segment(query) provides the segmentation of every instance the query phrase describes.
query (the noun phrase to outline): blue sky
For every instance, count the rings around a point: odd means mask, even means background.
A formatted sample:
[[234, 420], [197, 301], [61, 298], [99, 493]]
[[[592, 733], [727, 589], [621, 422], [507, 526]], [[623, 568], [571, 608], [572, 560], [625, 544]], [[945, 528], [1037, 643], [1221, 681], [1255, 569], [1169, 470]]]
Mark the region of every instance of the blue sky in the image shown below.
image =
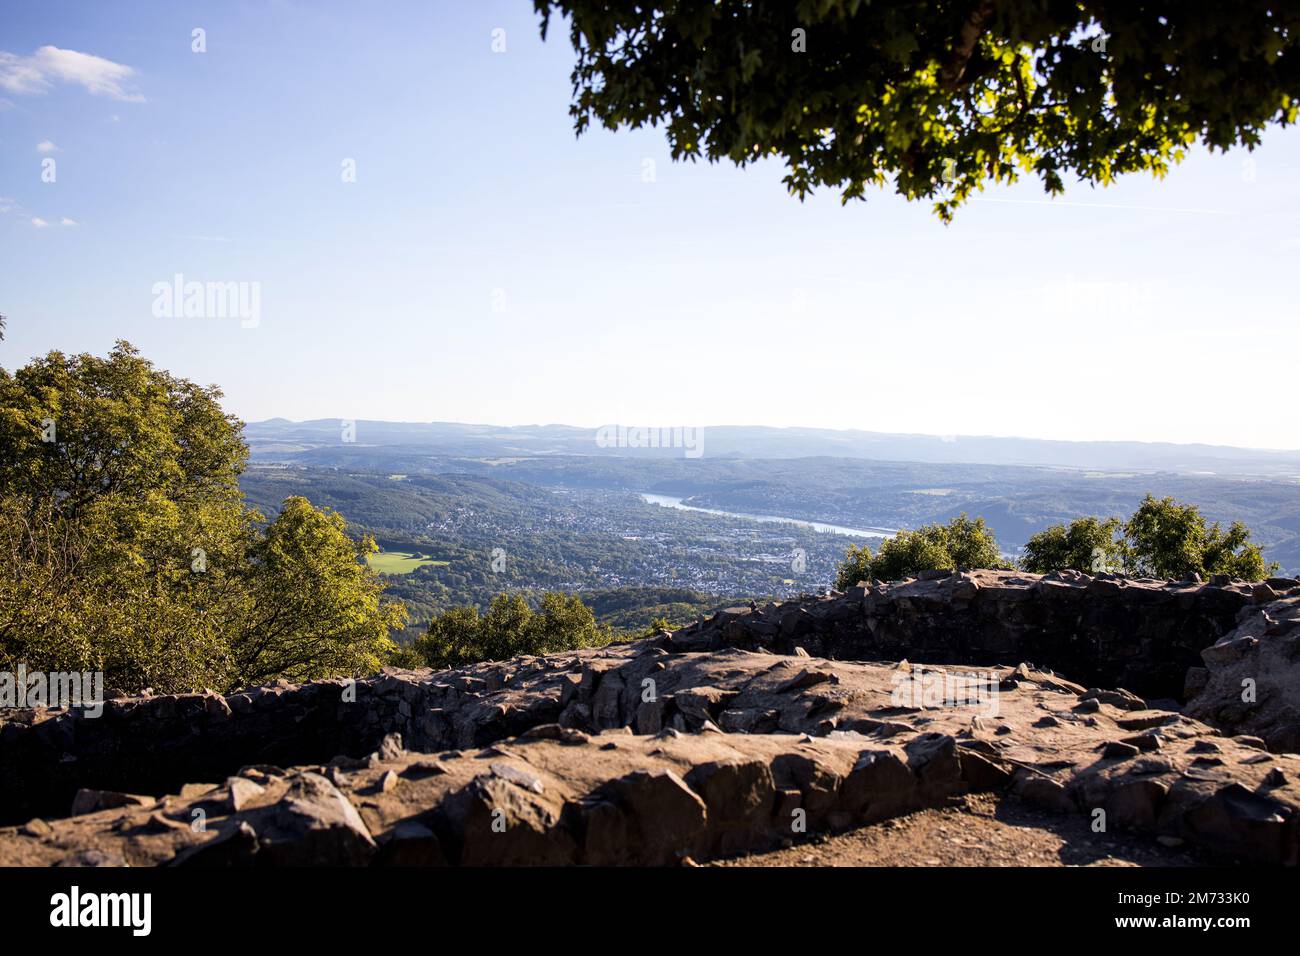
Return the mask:
[[[1161, 182], [1136, 177], [1104, 191], [1080, 186], [1050, 203], [1035, 182], [988, 192], [945, 228], [926, 208], [883, 193], [845, 208], [828, 192], [801, 204], [783, 191], [781, 166], [673, 165], [658, 131], [595, 131], [575, 140], [568, 112], [572, 55], [563, 26], [542, 43], [530, 2], [84, 2], [6, 0], [0, 10], [0, 311], [11, 317], [0, 360], [8, 369], [50, 349], [103, 353], [122, 337], [172, 372], [225, 389], [227, 408], [250, 421], [270, 417], [644, 425], [760, 424], [1057, 438], [1199, 441], [1260, 447], [1300, 448], [1294, 388], [1298, 332], [1292, 280], [1300, 247], [1300, 133], [1274, 130], [1255, 154], [1196, 155]], [[259, 320], [155, 315], [157, 282], [257, 283]], [[191, 51], [194, 28], [206, 31], [206, 53]], [[492, 52], [493, 30], [505, 30], [505, 53]], [[356, 182], [343, 182], [344, 161], [355, 160]], [[45, 159], [54, 159], [55, 182], [42, 182]]]

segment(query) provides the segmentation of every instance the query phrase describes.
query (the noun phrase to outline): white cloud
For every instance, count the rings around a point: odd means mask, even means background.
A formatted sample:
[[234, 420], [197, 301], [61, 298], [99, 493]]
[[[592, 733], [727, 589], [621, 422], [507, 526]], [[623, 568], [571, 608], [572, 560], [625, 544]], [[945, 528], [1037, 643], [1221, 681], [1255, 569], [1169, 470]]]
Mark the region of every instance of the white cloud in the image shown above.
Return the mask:
[[91, 94], [127, 101], [143, 101], [145, 97], [128, 86], [127, 82], [136, 72], [133, 68], [97, 56], [47, 45], [40, 48], [29, 57], [0, 51], [0, 88], [19, 94], [44, 94], [57, 82], [73, 83], [82, 86]]
[[36, 148], [40, 153], [51, 153], [59, 150], [58, 148], [52, 141], [46, 140], [38, 144]]
[[[13, 214], [21, 219], [26, 219], [30, 225], [36, 228], [48, 228], [55, 224], [39, 216], [32, 215], [12, 198], [0, 196], [0, 214]], [[75, 227], [79, 225], [78, 221], [63, 215], [56, 225], [64, 227]]]

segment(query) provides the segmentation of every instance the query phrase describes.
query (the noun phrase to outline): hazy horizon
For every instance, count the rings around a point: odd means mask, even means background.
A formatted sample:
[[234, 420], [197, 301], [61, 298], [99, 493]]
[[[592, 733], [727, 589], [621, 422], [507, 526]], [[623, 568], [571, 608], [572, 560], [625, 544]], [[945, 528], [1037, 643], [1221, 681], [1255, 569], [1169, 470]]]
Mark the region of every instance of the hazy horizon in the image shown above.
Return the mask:
[[[945, 441], [978, 440], [1005, 441], [1054, 442], [1072, 444], [1114, 444], [1169, 445], [1184, 447], [1198, 446], [1264, 453], [1300, 454], [1300, 448], [1266, 447], [1204, 442], [1172, 442], [1156, 440], [1110, 439], [1074, 439], [1044, 438], [1019, 434], [943, 434], [916, 432], [898, 432], [864, 428], [833, 428], [815, 425], [799, 424], [777, 426], [760, 423], [739, 424], [734, 422], [689, 424], [701, 429], [766, 429], [791, 432], [799, 431], [867, 434], [903, 438], [921, 438]], [[568, 428], [586, 431], [595, 431], [606, 426], [621, 424], [628, 427], [673, 428], [673, 423], [627, 422], [601, 422], [588, 424], [554, 421], [519, 421], [515, 422], [459, 421], [447, 419], [350, 419], [327, 415], [310, 418], [295, 419], [279, 416], [253, 420], [241, 419], [246, 427], [284, 421], [295, 426], [322, 422], [367, 421], [392, 425], [454, 425], [481, 428], [524, 429]]]

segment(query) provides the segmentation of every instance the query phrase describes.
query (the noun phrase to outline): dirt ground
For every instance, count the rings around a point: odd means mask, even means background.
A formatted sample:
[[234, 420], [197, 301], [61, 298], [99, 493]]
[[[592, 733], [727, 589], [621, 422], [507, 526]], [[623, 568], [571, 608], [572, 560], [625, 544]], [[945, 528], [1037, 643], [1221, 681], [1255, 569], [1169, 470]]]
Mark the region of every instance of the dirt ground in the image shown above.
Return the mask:
[[995, 867], [1006, 866], [1196, 866], [1203, 862], [1179, 847], [1167, 847], [1150, 836], [1128, 833], [1092, 833], [1088, 817], [1043, 812], [1013, 797], [978, 794], [965, 796], [948, 808], [926, 810], [836, 835], [820, 836], [774, 851], [709, 862], [711, 866], [812, 867], [861, 866]]

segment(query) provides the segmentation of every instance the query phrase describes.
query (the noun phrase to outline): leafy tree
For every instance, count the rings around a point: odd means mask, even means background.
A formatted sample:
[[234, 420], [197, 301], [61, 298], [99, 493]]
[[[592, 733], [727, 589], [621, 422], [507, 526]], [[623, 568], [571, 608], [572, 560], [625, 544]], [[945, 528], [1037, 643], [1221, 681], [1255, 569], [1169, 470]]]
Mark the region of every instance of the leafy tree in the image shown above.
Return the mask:
[[239, 499], [238, 478], [247, 461], [247, 450], [240, 437], [241, 422], [221, 411], [219, 388], [203, 388], [156, 369], [127, 343], [119, 341], [107, 358], [53, 352], [0, 379], [0, 444], [12, 451], [0, 463], [0, 494], [17, 496], [28, 501], [58, 500], [60, 514], [72, 518], [98, 499], [116, 495], [123, 502], [152, 495], [186, 508], [206, 504], [228, 505]]
[[305, 498], [291, 497], [285, 501], [278, 515], [251, 544], [243, 574], [248, 601], [233, 650], [234, 681], [244, 686], [277, 677], [300, 681], [340, 674], [360, 675], [376, 671], [396, 648], [387, 637], [389, 629], [402, 627], [406, 616], [402, 606], [382, 601], [383, 581], [364, 564], [364, 556], [377, 550], [371, 536], [355, 541], [348, 536], [344, 519], [339, 513], [314, 508]]
[[419, 669], [427, 666], [424, 657], [416, 651], [411, 644], [396, 644], [386, 660], [384, 666], [406, 669]]
[[847, 549], [845, 557], [838, 570], [834, 585], [835, 590], [845, 591], [862, 581], [870, 581], [876, 577], [873, 571], [873, 556], [869, 546], [865, 544], [860, 546], [852, 545]]
[[[964, 513], [951, 520], [947, 526], [930, 526], [945, 533], [939, 534], [932, 530], [929, 534], [943, 544], [947, 551], [951, 564], [936, 567], [950, 567], [963, 570], [978, 568], [994, 568], [1005, 567], [993, 533], [987, 527], [983, 518], [970, 519]], [[889, 542], [881, 550], [882, 555], [886, 553]]]
[[414, 642], [412, 649], [421, 659], [424, 666], [439, 668], [454, 667], [483, 660], [490, 659], [485, 624], [477, 608], [473, 606], [464, 606], [451, 609], [433, 618], [429, 623], [426, 633]]
[[1036, 574], [1069, 568], [1084, 571], [1111, 569], [1133, 574], [1172, 579], [1223, 574], [1242, 580], [1261, 580], [1279, 567], [1265, 562], [1260, 547], [1249, 542], [1250, 532], [1241, 522], [1234, 522], [1225, 533], [1217, 523], [1208, 524], [1195, 505], [1182, 505], [1169, 496], [1158, 500], [1149, 494], [1125, 524], [1114, 518], [1102, 521], [1092, 516], [1071, 522], [1069, 526], [1057, 524], [1031, 537], [1025, 548], [1019, 567]]
[[416, 640], [413, 649], [428, 666], [440, 669], [523, 655], [537, 655], [575, 648], [601, 646], [611, 639], [610, 629], [598, 626], [589, 608], [575, 595], [552, 592], [542, 596], [540, 610], [534, 611], [520, 595], [498, 594], [483, 616], [474, 606], [453, 608], [430, 621], [426, 634]]
[[673, 624], [665, 617], [655, 617], [647, 626], [640, 636], [644, 638], [650, 638], [658, 636], [661, 632], [673, 630]]
[[400, 622], [403, 610], [380, 601], [381, 582], [358, 558], [372, 542], [353, 543], [345, 534], [342, 518], [291, 497], [276, 520], [262, 529], [262, 515], [243, 506], [237, 480], [247, 458], [238, 420], [222, 412], [217, 388], [205, 389], [156, 369], [124, 342], [104, 358], [51, 353], [10, 374], [0, 369], [0, 442], [9, 452], [0, 463], [0, 665], [45, 670], [103, 670], [110, 685], [173, 691], [210, 687], [221, 689], [278, 676], [297, 679], [374, 670], [392, 648], [386, 631]]
[[1058, 570], [1071, 569], [1087, 572], [1124, 569], [1126, 560], [1124, 544], [1117, 536], [1122, 526], [1118, 518], [1102, 520], [1090, 516], [1070, 522], [1069, 526], [1056, 524], [1030, 537], [1024, 548], [1019, 564], [1022, 569], [1034, 573], [1046, 573]]
[[1004, 566], [994, 537], [982, 518], [971, 520], [964, 513], [944, 525], [935, 524], [923, 526], [913, 531], [902, 531], [882, 544], [879, 552], [873, 557], [868, 546], [850, 547], [837, 575], [835, 587], [843, 591], [863, 580], [894, 580], [914, 576], [923, 570], [993, 568]]
[[1196, 506], [1179, 504], [1171, 496], [1157, 500], [1149, 493], [1125, 526], [1131, 569], [1134, 573], [1173, 579], [1184, 579], [1196, 573], [1202, 576], [1221, 574], [1244, 580], [1260, 580], [1279, 567], [1264, 561], [1260, 547], [1249, 542], [1250, 530], [1243, 524], [1235, 521], [1225, 533], [1217, 522], [1208, 525]]
[[840, 189], [844, 201], [863, 198], [867, 187], [888, 185], [908, 199], [930, 199], [943, 219], [987, 182], [1013, 182], [1022, 174], [1035, 175], [1049, 193], [1061, 193], [1066, 175], [1104, 186], [1123, 173], [1144, 170], [1161, 177], [1198, 142], [1214, 149], [1257, 145], [1267, 125], [1295, 123], [1300, 87], [1300, 8], [1259, 0], [1232, 3], [1074, 2], [999, 3], [989, 0], [682, 0], [670, 3], [610, 3], [603, 0], [534, 0], [544, 38], [553, 13], [568, 17], [574, 53], [572, 114], [579, 135], [595, 121], [611, 129], [663, 124], [674, 159], [728, 160], [742, 167], [772, 155], [785, 160], [789, 192], [803, 198], [818, 186]]

